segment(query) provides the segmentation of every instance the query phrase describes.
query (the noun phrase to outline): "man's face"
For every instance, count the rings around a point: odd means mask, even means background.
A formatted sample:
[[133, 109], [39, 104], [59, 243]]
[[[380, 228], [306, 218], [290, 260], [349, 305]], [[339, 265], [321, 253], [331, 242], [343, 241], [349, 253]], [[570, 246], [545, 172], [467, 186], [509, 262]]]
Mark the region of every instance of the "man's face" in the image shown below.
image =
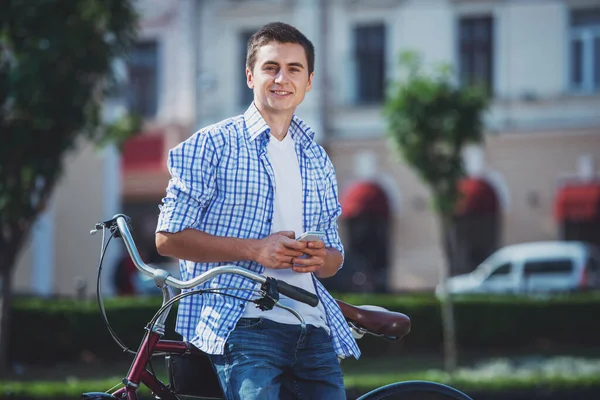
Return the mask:
[[254, 90], [254, 97], [257, 107], [264, 112], [277, 114], [284, 113], [293, 113], [294, 109], [302, 102], [306, 93], [311, 90], [314, 72], [309, 75], [307, 60], [304, 48], [300, 44], [271, 42], [258, 49], [256, 60], [253, 71], [246, 69], [247, 81], [248, 86]]

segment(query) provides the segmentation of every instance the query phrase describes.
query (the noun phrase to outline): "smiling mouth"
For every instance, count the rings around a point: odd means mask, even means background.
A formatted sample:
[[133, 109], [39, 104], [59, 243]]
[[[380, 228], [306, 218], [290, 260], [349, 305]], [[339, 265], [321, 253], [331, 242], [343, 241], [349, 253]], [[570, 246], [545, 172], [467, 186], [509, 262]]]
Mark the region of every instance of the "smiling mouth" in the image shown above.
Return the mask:
[[279, 96], [286, 96], [291, 94], [291, 92], [286, 91], [272, 90], [271, 93], [273, 93]]

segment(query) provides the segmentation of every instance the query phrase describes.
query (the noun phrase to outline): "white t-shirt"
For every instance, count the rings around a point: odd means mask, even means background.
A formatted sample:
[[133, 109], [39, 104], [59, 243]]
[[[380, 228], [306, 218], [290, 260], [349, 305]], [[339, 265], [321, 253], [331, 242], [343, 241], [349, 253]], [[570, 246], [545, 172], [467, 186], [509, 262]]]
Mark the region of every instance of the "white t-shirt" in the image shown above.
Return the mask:
[[[302, 182], [298, 160], [295, 148], [295, 143], [289, 131], [281, 142], [272, 135], [267, 146], [267, 156], [271, 164], [275, 178], [274, 208], [271, 233], [282, 231], [294, 231], [297, 237], [303, 232], [303, 197]], [[293, 309], [300, 313], [308, 324], [327, 329], [326, 316], [323, 306], [320, 301], [317, 307], [312, 307], [303, 303], [290, 299], [280, 293], [280, 303]], [[265, 268], [263, 274], [286, 282], [304, 289], [312, 293], [316, 293], [313, 273], [298, 273], [291, 269], [275, 269]], [[248, 302], [242, 317], [249, 318], [266, 318], [277, 322], [291, 324], [299, 324], [300, 322], [296, 317], [286, 310], [276, 307], [268, 311], [263, 311], [257, 308], [255, 304]]]

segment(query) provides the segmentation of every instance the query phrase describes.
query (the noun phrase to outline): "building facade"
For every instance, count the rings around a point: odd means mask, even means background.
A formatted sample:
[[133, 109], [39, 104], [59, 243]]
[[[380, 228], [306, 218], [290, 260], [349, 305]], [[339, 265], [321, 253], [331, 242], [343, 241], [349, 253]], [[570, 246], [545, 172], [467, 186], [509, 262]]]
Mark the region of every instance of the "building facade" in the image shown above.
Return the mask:
[[[428, 189], [394, 153], [386, 138], [386, 122], [381, 113], [387, 83], [398, 78], [397, 65], [399, 54], [405, 50], [418, 50], [426, 65], [448, 63], [455, 69], [460, 84], [485, 83], [494, 97], [486, 116], [486, 136], [483, 146], [467, 150], [465, 160], [470, 177], [485, 181], [496, 194], [499, 221], [497, 246], [526, 241], [561, 238], [561, 212], [556, 210], [561, 187], [567, 179], [594, 181], [597, 176], [596, 160], [600, 160], [600, 1], [418, 0], [337, 0], [333, 1], [249, 0], [240, 1], [200, 1], [199, 70], [204, 83], [198, 98], [211, 99], [197, 104], [198, 127], [243, 111], [252, 98], [244, 84], [243, 63], [248, 34], [267, 22], [278, 20], [297, 25], [314, 43], [317, 50], [315, 86], [297, 112], [312, 124], [329, 151], [337, 169], [343, 206], [355, 183], [367, 181], [377, 184], [387, 197], [389, 228], [387, 283], [394, 290], [429, 288], [437, 284], [440, 266], [445, 262], [437, 217], [430, 211]], [[600, 205], [591, 190], [586, 201], [594, 203], [596, 208], [589, 219], [597, 219]], [[342, 228], [348, 237], [347, 226], [342, 218]]]
[[[386, 245], [379, 270], [389, 290], [414, 290], [432, 288], [439, 281], [439, 269], [445, 262], [442, 239], [435, 214], [430, 210], [428, 189], [405, 163], [395, 154], [386, 137], [387, 125], [381, 111], [387, 85], [399, 77], [397, 64], [400, 52], [415, 49], [428, 67], [445, 62], [453, 67], [458, 84], [484, 83], [494, 98], [485, 116], [486, 132], [484, 144], [465, 151], [465, 162], [469, 176], [464, 188], [470, 193], [488, 192], [489, 202], [484, 211], [495, 215], [496, 223], [473, 228], [480, 222], [466, 221], [464, 231], [487, 232], [491, 226], [498, 232], [490, 237], [495, 246], [475, 245], [463, 249], [463, 258], [471, 263], [500, 246], [519, 242], [564, 238], [570, 223], [588, 224], [586, 240], [600, 242], [600, 195], [597, 166], [600, 161], [600, 0], [548, 0], [544, 1], [480, 0], [146, 0], [139, 2], [144, 16], [143, 31], [135, 62], [130, 63], [129, 81], [137, 100], [130, 104], [147, 113], [147, 124], [144, 134], [130, 142], [125, 152], [121, 178], [122, 208], [140, 222], [140, 232], [151, 233], [168, 178], [165, 163], [168, 150], [199, 128], [244, 111], [253, 98], [245, 83], [244, 64], [247, 38], [263, 24], [274, 21], [288, 22], [302, 30], [317, 47], [314, 88], [296, 112], [317, 131], [317, 139], [328, 149], [337, 171], [344, 215], [340, 223], [345, 242], [352, 243], [353, 218], [372, 210], [386, 228], [379, 233]], [[371, 201], [357, 208], [352, 204]]]

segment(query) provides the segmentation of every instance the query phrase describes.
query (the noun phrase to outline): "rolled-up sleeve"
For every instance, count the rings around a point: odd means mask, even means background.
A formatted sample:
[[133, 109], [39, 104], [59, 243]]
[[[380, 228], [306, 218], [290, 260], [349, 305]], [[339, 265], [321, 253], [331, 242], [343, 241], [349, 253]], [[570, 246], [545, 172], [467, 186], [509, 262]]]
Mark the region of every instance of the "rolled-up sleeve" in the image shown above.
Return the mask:
[[327, 174], [327, 188], [325, 193], [324, 206], [323, 213], [324, 211], [322, 229], [324, 230], [325, 234], [324, 242], [326, 247], [333, 248], [339, 250], [344, 258], [344, 248], [339, 235], [338, 224], [338, 219], [340, 216], [342, 211], [338, 196], [338, 189], [337, 180], [334, 168], [329, 158], [327, 158], [326, 163], [325, 170]]
[[171, 177], [166, 190], [166, 196], [162, 199], [156, 232], [167, 232], [174, 233], [198, 226], [203, 213], [213, 196], [215, 188], [215, 172], [218, 162], [217, 152], [214, 140], [208, 132], [199, 132], [170, 151], [168, 157], [168, 169]]

